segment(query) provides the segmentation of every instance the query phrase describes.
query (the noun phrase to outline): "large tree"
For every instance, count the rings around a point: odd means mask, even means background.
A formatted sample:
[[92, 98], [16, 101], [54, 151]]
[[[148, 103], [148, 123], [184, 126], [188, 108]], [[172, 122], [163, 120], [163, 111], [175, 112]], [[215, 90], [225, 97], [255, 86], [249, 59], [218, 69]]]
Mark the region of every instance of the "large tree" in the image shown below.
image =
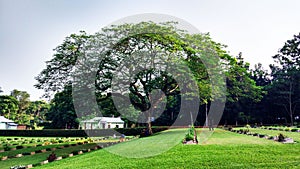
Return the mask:
[[273, 79], [272, 80], [272, 87], [270, 91], [274, 97], [274, 103], [281, 106], [288, 113], [290, 120], [292, 126], [294, 123], [294, 114], [297, 113], [297, 108], [299, 104], [300, 100], [299, 94], [300, 92], [300, 32], [298, 35], [294, 35], [293, 39], [287, 41], [284, 45], [278, 52], [279, 53], [273, 56], [275, 64], [270, 65], [271, 70]]
[[[142, 122], [146, 123], [151, 134], [151, 122], [150, 117], [158, 117], [160, 113], [167, 109], [171, 110], [170, 105], [177, 107], [172, 100], [179, 99], [179, 102], [185, 102], [179, 109], [185, 109], [187, 112], [178, 118], [192, 119], [196, 117], [199, 103], [207, 105], [216, 98], [223, 95], [224, 90], [220, 86], [225, 85], [223, 81], [217, 78], [225, 71], [218, 68], [221, 63], [231, 57], [223, 50], [224, 46], [213, 41], [208, 34], [191, 34], [177, 28], [175, 23], [171, 22], [158, 24], [151, 22], [144, 22], [136, 24], [126, 24], [105, 28], [100, 32], [93, 35], [87, 35], [84, 31], [77, 35], [73, 34], [67, 38], [64, 42], [55, 49], [55, 53], [53, 59], [47, 62], [47, 67], [36, 78], [38, 81], [37, 88], [45, 90], [47, 95], [50, 92], [59, 92], [67, 85], [72, 85], [76, 87], [73, 91], [78, 97], [75, 96], [75, 105], [80, 111], [76, 112], [81, 117], [92, 114], [97, 115], [96, 108], [87, 102], [89, 99], [92, 102], [97, 99], [89, 96], [93, 95], [100, 96], [103, 100], [115, 98], [114, 103], [121, 103], [115, 107], [120, 108], [125, 106], [132, 105], [135, 110], [142, 112], [139, 116], [130, 117], [130, 115], [126, 115], [126, 110], [133, 110], [129, 106], [122, 115], [126, 118], [137, 118]], [[196, 83], [194, 88], [191, 79]], [[170, 117], [174, 117], [173, 111]], [[196, 96], [200, 94], [200, 99]], [[214, 85], [210, 84], [214, 81]], [[227, 70], [226, 66], [223, 67]]]
[[227, 100], [224, 118], [225, 122], [231, 122], [235, 121], [237, 125], [239, 119], [245, 122], [249, 122], [251, 110], [252, 103], [259, 102], [262, 98], [264, 93], [261, 86], [257, 86], [255, 81], [251, 77], [251, 72], [249, 68], [250, 64], [244, 61], [241, 53], [235, 58], [230, 58], [228, 65], [228, 71], [226, 72], [227, 90]]
[[[167, 98], [175, 98], [176, 95], [192, 97], [195, 96], [188, 96], [188, 92], [184, 93], [178, 93], [185, 88], [180, 86], [168, 71], [172, 70], [171, 66], [180, 63], [196, 63], [194, 64], [186, 64], [191, 68], [193, 73], [197, 78], [198, 84], [204, 84], [208, 87], [199, 86], [200, 93], [207, 93], [199, 96], [206, 96], [204, 100], [211, 99], [207, 96], [211, 91], [209, 84], [209, 79], [206, 68], [201, 61], [211, 64], [210, 68], [215, 66], [220, 63], [213, 56], [218, 54], [222, 45], [216, 43], [211, 40], [208, 34], [203, 34], [191, 35], [184, 31], [177, 29], [174, 23], [166, 23], [158, 24], [151, 22], [144, 22], [136, 24], [126, 24], [104, 28], [101, 33], [97, 33], [94, 35], [88, 35], [84, 32], [78, 35], [73, 34], [65, 40], [63, 44], [59, 46], [55, 49], [56, 52], [53, 59], [47, 63], [47, 68], [43, 70], [37, 78], [38, 81], [37, 88], [45, 89], [46, 92], [53, 91], [59, 91], [67, 84], [74, 84], [72, 77], [72, 72], [77, 78], [76, 85], [87, 87], [81, 95], [83, 99], [94, 83], [96, 94], [109, 97], [114, 96], [121, 100], [129, 96], [131, 104], [139, 111], [144, 112], [144, 120], [146, 120], [151, 134], [151, 125], [150, 116], [155, 116], [152, 108], [163, 107], [160, 103]], [[121, 91], [123, 81], [127, 72], [134, 71], [131, 66], [137, 63], [141, 64], [142, 70], [136, 73], [134, 77], [131, 77], [127, 91]], [[120, 76], [117, 83], [118, 91], [112, 92], [112, 79], [115, 74]], [[162, 61], [168, 61], [169, 65], [165, 65], [164, 70], [154, 68], [157, 60]], [[89, 84], [83, 83], [80, 78], [87, 78], [91, 75], [90, 71], [96, 74], [96, 79], [91, 79]], [[76, 69], [77, 63], [81, 64], [81, 71], [78, 78]], [[145, 55], [151, 55], [150, 60], [146, 57], [133, 57], [138, 54]], [[186, 70], [178, 68], [178, 74], [187, 74]], [[186, 86], [191, 86], [188, 80], [185, 80]], [[192, 105], [196, 106], [200, 102], [194, 99], [197, 103]], [[84, 110], [81, 112], [89, 112], [89, 110]], [[89, 65], [88, 69], [83, 66]], [[93, 58], [86, 58], [87, 55]], [[197, 114], [199, 112], [192, 112]]]
[[76, 121], [77, 117], [73, 104], [72, 92], [72, 88], [68, 85], [69, 86], [65, 86], [64, 90], [61, 92], [56, 93], [50, 104], [51, 106], [49, 110], [50, 111], [47, 111], [45, 115], [47, 120], [51, 121], [51, 127], [54, 128], [67, 129], [78, 128], [78, 122]]

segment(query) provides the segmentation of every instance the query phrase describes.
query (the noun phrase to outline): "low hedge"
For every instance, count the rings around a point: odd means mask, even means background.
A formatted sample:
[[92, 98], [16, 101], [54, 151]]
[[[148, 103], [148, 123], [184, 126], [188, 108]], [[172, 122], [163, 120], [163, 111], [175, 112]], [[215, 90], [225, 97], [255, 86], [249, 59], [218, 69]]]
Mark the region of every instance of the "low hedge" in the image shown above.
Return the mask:
[[[85, 130], [70, 130], [56, 129], [36, 130], [0, 130], [0, 135], [3, 136], [14, 136], [33, 137], [85, 137], [89, 136], [91, 137], [108, 136], [112, 136], [115, 134], [116, 136], [120, 136], [122, 134], [129, 136], [141, 135], [141, 133], [147, 128], [144, 127], [140, 128], [127, 128], [109, 129], [105, 129]], [[153, 133], [155, 133], [169, 129], [166, 127], [153, 127], [152, 129]]]

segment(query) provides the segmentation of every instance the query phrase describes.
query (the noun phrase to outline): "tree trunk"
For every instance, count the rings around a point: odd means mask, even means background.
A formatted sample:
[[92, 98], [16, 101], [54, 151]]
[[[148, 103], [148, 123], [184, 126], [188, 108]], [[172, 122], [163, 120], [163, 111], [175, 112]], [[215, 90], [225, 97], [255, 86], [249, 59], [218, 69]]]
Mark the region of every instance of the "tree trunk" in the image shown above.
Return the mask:
[[292, 127], [294, 123], [293, 118], [292, 102], [292, 84], [290, 81], [290, 85], [289, 88], [290, 86], [289, 97], [289, 111], [291, 123], [291, 125]]
[[193, 125], [193, 119], [192, 112], [190, 112], [191, 124], [192, 127]]
[[205, 113], [206, 117], [205, 126], [208, 126], [208, 106], [207, 108], [208, 104], [206, 102], [205, 107]]
[[150, 115], [152, 114], [149, 113], [148, 117], [147, 128], [148, 134], [151, 135], [153, 134], [151, 122], [151, 118]]

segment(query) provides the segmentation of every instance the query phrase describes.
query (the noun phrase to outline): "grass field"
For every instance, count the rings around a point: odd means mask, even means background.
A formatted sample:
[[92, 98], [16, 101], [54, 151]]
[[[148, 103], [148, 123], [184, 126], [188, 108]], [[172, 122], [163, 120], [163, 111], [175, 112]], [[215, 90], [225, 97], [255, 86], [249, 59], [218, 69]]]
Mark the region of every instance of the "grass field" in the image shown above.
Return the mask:
[[[300, 144], [284, 144], [269, 140], [230, 132], [219, 129], [204, 143], [200, 145], [181, 145], [182, 134], [186, 130], [170, 130], [162, 134], [146, 138], [138, 139], [108, 147], [108, 148], [77, 156], [68, 158], [38, 167], [36, 168], [47, 168], [51, 169], [62, 168], [66, 169], [81, 168], [154, 168], [300, 168]], [[158, 153], [159, 152], [164, 152], [156, 156], [140, 158], [146, 155]], [[170, 149], [167, 147], [170, 145], [175, 146]], [[134, 153], [136, 158], [128, 158], [128, 156], [134, 157]]]
[[295, 141], [300, 142], [300, 133], [296, 132], [279, 131], [277, 130], [271, 130], [256, 128], [250, 128], [249, 131], [253, 133], [258, 133], [268, 135], [270, 135], [275, 136], [280, 134], [278, 133], [281, 133], [286, 136], [289, 137], [293, 138]]
[[[104, 141], [102, 137], [93, 138], [92, 140], [98, 143], [88, 143], [89, 138], [85, 139], [86, 138], [77, 138], [73, 137], [65, 138], [30, 137], [24, 138], [26, 137], [0, 137], [1, 143], [0, 149], [5, 144], [17, 144], [9, 147], [14, 147], [22, 145], [22, 146], [26, 145], [27, 147], [23, 147], [19, 149], [0, 152], [0, 157], [8, 157], [8, 159], [0, 161], [0, 169], [5, 168], [9, 169], [12, 166], [21, 165], [38, 164], [41, 162], [46, 160], [49, 155], [53, 152], [55, 153], [57, 157], [62, 156], [68, 156], [68, 154], [82, 150], [93, 149], [97, 144], [101, 146], [106, 146], [110, 144], [119, 140], [119, 139], [110, 138], [106, 138]], [[62, 143], [58, 143], [57, 140], [54, 144], [49, 142], [58, 139], [62, 139], [65, 141]], [[23, 144], [25, 140], [33, 140], [32, 143], [28, 144], [29, 143]], [[13, 158], [19, 154], [24, 154], [26, 155], [18, 158]], [[45, 150], [48, 152], [41, 153], [40, 150]], [[28, 155], [32, 152], [37, 152], [33, 155]], [[62, 150], [61, 146], [65, 146]], [[48, 145], [44, 143], [51, 143]], [[32, 146], [34, 145], [41, 145], [39, 146]], [[54, 150], [50, 148], [57, 148]], [[83, 144], [84, 141], [87, 144]]]

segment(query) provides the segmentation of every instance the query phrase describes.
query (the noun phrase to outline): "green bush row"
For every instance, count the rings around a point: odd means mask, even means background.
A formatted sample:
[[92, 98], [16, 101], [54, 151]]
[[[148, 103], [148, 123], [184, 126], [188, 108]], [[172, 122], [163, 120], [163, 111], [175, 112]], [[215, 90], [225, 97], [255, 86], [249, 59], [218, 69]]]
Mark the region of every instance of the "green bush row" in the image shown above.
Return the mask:
[[[124, 135], [131, 136], [139, 135], [147, 128], [119, 128], [117, 129], [105, 129], [85, 130], [65, 130], [57, 129], [37, 130], [0, 130], [0, 135], [3, 136], [13, 136], [34, 137], [85, 137], [89, 136], [91, 137], [108, 136], [112, 136], [115, 134], [116, 136], [120, 136], [122, 134], [126, 134]], [[159, 132], [168, 129], [167, 127], [159, 128], [154, 128], [156, 127], [152, 128], [153, 133]]]

